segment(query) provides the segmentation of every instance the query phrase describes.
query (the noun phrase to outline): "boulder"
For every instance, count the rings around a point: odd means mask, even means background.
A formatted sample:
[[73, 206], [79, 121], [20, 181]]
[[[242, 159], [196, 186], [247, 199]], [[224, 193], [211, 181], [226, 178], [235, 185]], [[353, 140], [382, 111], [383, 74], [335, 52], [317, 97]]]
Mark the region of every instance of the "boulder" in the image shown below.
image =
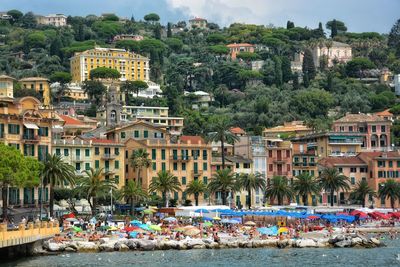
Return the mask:
[[110, 252], [114, 251], [114, 247], [116, 243], [117, 242], [108, 242], [106, 243], [100, 244], [99, 246], [99, 250], [102, 251], [106, 252]]
[[229, 248], [238, 248], [239, 246], [239, 242], [235, 240], [236, 241], [226, 242], [226, 245], [225, 246]]
[[101, 238], [99, 240], [99, 244], [104, 244], [110, 242], [110, 238], [106, 237]]
[[337, 247], [343, 248], [346, 247], [351, 247], [352, 243], [352, 241], [350, 240], [344, 240], [334, 243], [334, 246]]
[[321, 239], [317, 239], [313, 240], [316, 242], [316, 247], [321, 248], [325, 247], [329, 247], [330, 246], [329, 239], [327, 238], [319, 238]]
[[296, 240], [295, 243], [295, 247], [301, 248], [312, 247], [317, 247], [317, 243], [314, 240], [310, 239], [304, 239], [300, 240]]
[[98, 247], [94, 242], [83, 241], [79, 241], [75, 244], [77, 244], [78, 250], [80, 252], [97, 252], [99, 248]]
[[179, 249], [179, 242], [175, 240], [170, 240], [162, 243], [164, 243], [164, 249]]
[[205, 245], [207, 249], [218, 249], [220, 248], [220, 244], [216, 242], [212, 242], [210, 243], [206, 243]]
[[360, 245], [364, 242], [363, 241], [362, 239], [358, 237], [354, 237], [353, 239], [352, 237], [351, 244], [353, 246]]
[[240, 240], [239, 243], [239, 247], [242, 248], [246, 248], [248, 243], [248, 241], [246, 240]]
[[153, 240], [139, 240], [137, 244], [140, 249], [145, 251], [154, 250], [156, 247], [157, 241]]
[[186, 241], [186, 245], [188, 249], [198, 249], [205, 248], [205, 244], [202, 240], [198, 239], [190, 239]]
[[66, 247], [65, 250], [65, 252], [75, 252], [78, 250], [71, 247]]
[[59, 243], [49, 242], [47, 246], [47, 250], [53, 252], [59, 252], [64, 250], [65, 249], [65, 245], [63, 243]]
[[133, 250], [137, 248], [138, 246], [138, 240], [136, 239], [131, 239], [127, 240], [126, 244], [129, 248], [129, 249]]
[[380, 240], [379, 240], [375, 238], [370, 238], [370, 242], [377, 246], [380, 246], [381, 244]]
[[276, 242], [278, 248], [284, 248], [288, 247], [290, 243], [289, 240], [279, 240], [278, 242], [277, 240], [277, 244]]
[[114, 246], [114, 250], [117, 251], [128, 251], [129, 249], [129, 248], [126, 244], [118, 242], [116, 242]]

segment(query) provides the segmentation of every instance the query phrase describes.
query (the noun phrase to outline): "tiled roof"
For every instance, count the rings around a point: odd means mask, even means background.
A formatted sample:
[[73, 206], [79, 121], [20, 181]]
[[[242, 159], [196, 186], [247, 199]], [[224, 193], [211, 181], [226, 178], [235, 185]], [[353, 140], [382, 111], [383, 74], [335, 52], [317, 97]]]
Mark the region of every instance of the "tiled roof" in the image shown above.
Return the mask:
[[233, 47], [231, 48], [236, 47], [254, 47], [254, 46], [253, 44], [245, 43], [235, 43], [233, 44], [229, 44], [226, 46], [230, 48]]
[[246, 133], [242, 128], [238, 127], [232, 127], [231, 129], [230, 127], [230, 132], [234, 134], [246, 134]]
[[388, 110], [390, 109], [386, 109], [386, 110], [379, 112], [375, 113], [375, 115], [380, 116], [393, 116], [393, 114]]
[[380, 122], [385, 121], [384, 119], [374, 114], [368, 114], [360, 113], [358, 114], [348, 114], [345, 116], [335, 121], [335, 123], [338, 122]]
[[16, 80], [14, 78], [6, 75], [0, 75], [0, 79], [9, 79]]
[[200, 136], [186, 136], [184, 135], [180, 137], [180, 140], [181, 142], [186, 144], [190, 142], [192, 144], [198, 144], [199, 142], [203, 144], [204, 143], [205, 143], [204, 139]]
[[334, 41], [332, 43], [332, 47], [351, 47], [350, 45], [345, 43]]
[[282, 125], [271, 128], [268, 128], [263, 131], [266, 132], [272, 132], [270, 133], [277, 132], [287, 132], [304, 131], [312, 131], [312, 129], [311, 129], [305, 125], [302, 125], [297, 124], [293, 125]]
[[357, 156], [354, 156], [350, 157], [329, 157], [321, 159], [318, 163], [318, 164], [323, 166], [326, 167], [331, 167], [347, 165], [367, 165], [362, 159]]
[[206, 21], [206, 19], [195, 17], [197, 18], [190, 19], [190, 21]]
[[115, 144], [116, 142], [114, 140], [102, 139], [97, 138], [93, 138], [91, 139], [93, 143], [104, 144]]
[[37, 81], [48, 81], [48, 79], [43, 77], [25, 77], [27, 78], [23, 78], [18, 81], [22, 82]]
[[376, 151], [372, 152], [360, 152], [358, 155], [362, 157], [371, 158], [369, 159], [378, 158], [400, 158], [400, 153], [397, 151], [382, 152], [380, 151]]
[[64, 125], [68, 126], [72, 125], [77, 126], [85, 126], [85, 124], [81, 121], [66, 115], [59, 115], [64, 122], [65, 120], [65, 124]]

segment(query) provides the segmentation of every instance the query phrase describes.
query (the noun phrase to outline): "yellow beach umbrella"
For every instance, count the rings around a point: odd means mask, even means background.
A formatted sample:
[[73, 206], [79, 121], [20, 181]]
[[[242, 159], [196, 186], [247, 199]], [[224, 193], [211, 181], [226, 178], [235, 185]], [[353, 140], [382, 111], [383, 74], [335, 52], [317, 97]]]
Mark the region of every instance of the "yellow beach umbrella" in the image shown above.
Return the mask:
[[283, 233], [287, 233], [289, 231], [287, 227], [281, 227], [280, 229], [279, 227], [278, 234]]

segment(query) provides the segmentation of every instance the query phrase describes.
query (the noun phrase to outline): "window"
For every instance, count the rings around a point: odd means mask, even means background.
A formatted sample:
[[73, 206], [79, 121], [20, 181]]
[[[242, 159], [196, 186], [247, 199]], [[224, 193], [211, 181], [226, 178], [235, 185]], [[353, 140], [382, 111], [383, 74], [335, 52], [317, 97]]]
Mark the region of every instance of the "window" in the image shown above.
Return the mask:
[[365, 167], [361, 167], [360, 170], [361, 173], [367, 173], [367, 168]]
[[114, 183], [119, 184], [119, 175], [115, 175], [115, 179], [114, 177], [115, 181], [116, 182]]
[[85, 170], [89, 171], [90, 169], [90, 163], [85, 163]]
[[178, 170], [178, 165], [175, 161], [173, 164], [173, 170], [176, 171]]
[[351, 184], [354, 185], [355, 185], [355, 177], [351, 177]]
[[156, 171], [156, 162], [153, 162], [152, 165], [152, 170], [155, 171]]
[[203, 155], [202, 153], [203, 159], [203, 160], [207, 160], [208, 155], [207, 154], [207, 150], [203, 150]]
[[400, 161], [397, 161], [397, 167], [400, 168]]
[[290, 150], [286, 150], [286, 157], [289, 158], [290, 158]]
[[38, 135], [41, 136], [46, 136], [47, 138], [48, 134], [48, 127], [39, 127], [38, 131]]
[[353, 126], [349, 126], [349, 128], [348, 126], [349, 132], [353, 132]]
[[382, 125], [381, 128], [381, 132], [386, 132], [386, 126]]
[[164, 160], [165, 160], [165, 149], [162, 149], [161, 152], [161, 159]]
[[95, 147], [95, 155], [99, 155], [100, 154], [99, 150], [100, 152], [99, 147]]
[[126, 137], [126, 133], [125, 132], [121, 132], [120, 136], [121, 134], [121, 139], [125, 139]]
[[272, 157], [272, 150], [268, 151], [268, 156], [271, 157]]
[[148, 131], [146, 130], [144, 130], [144, 138], [148, 138]]
[[186, 163], [182, 163], [182, 171], [186, 171]]
[[61, 151], [58, 147], [56, 150], [56, 155], [59, 156], [61, 155]]
[[90, 149], [85, 149], [85, 157], [90, 157]]
[[244, 163], [243, 166], [244, 169], [249, 169], [250, 167], [250, 163]]
[[176, 200], [177, 202], [178, 198], [178, 192], [174, 192], [174, 200]]
[[187, 193], [185, 191], [183, 192], [182, 193], [182, 200], [186, 200]]
[[162, 170], [165, 171], [166, 169], [166, 163], [163, 162], [162, 165]]
[[140, 131], [136, 130], [134, 132], [134, 138], [139, 138], [139, 132]]
[[338, 170], [339, 173], [343, 173], [343, 168], [339, 167]]
[[393, 166], [393, 161], [389, 161], [389, 167], [392, 168]]
[[203, 163], [203, 170], [206, 171], [207, 171], [207, 163]]
[[378, 161], [378, 167], [385, 167], [385, 161]]
[[357, 168], [351, 167], [350, 170], [351, 173], [356, 173], [357, 172]]
[[366, 177], [362, 177], [362, 181], [366, 181]]
[[296, 162], [294, 163], [299, 162], [299, 158], [298, 157], [294, 157], [294, 162]]
[[155, 160], [156, 160], [156, 149], [152, 149], [152, 159]]
[[239, 169], [240, 168], [240, 164], [238, 163], [236, 163], [236, 168]]
[[119, 148], [115, 148], [114, 150], [114, 154], [117, 155], [119, 155]]
[[206, 186], [208, 182], [208, 177], [206, 176], [204, 176], [203, 178], [203, 182]]
[[273, 164], [269, 164], [269, 171], [272, 172], [273, 170]]
[[117, 169], [119, 169], [119, 161], [117, 160], [115, 160], [114, 164], [114, 168]]
[[376, 132], [376, 126], [372, 126], [371, 129], [372, 127], [372, 132]]
[[68, 149], [64, 149], [64, 156], [69, 156], [69, 150]]
[[80, 163], [76, 163], [75, 165], [77, 166], [75, 166], [76, 168], [75, 167], [76, 171], [80, 171], [81, 170], [81, 166]]
[[289, 172], [291, 169], [291, 165], [289, 164], [287, 164], [287, 171]]
[[182, 177], [182, 185], [186, 185], [186, 177]]
[[20, 126], [16, 124], [8, 124], [8, 133], [11, 134], [20, 134]]
[[99, 160], [95, 160], [95, 168], [98, 169], [100, 168]]

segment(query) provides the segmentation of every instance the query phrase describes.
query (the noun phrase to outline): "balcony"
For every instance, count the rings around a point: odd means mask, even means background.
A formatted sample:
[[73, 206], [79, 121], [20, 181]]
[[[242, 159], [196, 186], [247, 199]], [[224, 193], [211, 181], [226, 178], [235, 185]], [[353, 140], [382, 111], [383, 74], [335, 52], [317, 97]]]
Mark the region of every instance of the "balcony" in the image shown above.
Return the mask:
[[83, 162], [84, 160], [82, 156], [78, 155], [77, 155], [73, 157], [73, 161], [78, 162]]
[[190, 173], [192, 173], [192, 176], [200, 176], [204, 173], [203, 172], [202, 170], [194, 170]]
[[23, 135], [23, 139], [24, 143], [38, 143], [40, 140], [40, 136], [36, 135]]
[[109, 168], [105, 168], [104, 171], [105, 175], [112, 175], [116, 173], [117, 172], [113, 169]]
[[275, 163], [282, 163], [286, 162], [288, 158], [285, 158], [280, 157], [276, 158], [272, 158], [272, 161]]
[[329, 139], [329, 144], [334, 144], [349, 145], [353, 145], [357, 144], [362, 145], [363, 143], [364, 142], [360, 139], [354, 139], [348, 138], [350, 139]]
[[291, 174], [291, 172], [283, 171], [276, 171], [272, 173], [274, 177], [275, 176], [287, 176]]
[[184, 155], [178, 156], [174, 156], [176, 155], [170, 157], [171, 162], [172, 161], [179, 161], [181, 162], [188, 161], [192, 158], [189, 156]]
[[317, 143], [315, 142], [309, 142], [311, 143], [307, 143], [307, 148], [316, 147], [317, 147]]
[[112, 160], [116, 158], [118, 156], [114, 154], [109, 154], [107, 153], [102, 155], [102, 159], [107, 160]]

